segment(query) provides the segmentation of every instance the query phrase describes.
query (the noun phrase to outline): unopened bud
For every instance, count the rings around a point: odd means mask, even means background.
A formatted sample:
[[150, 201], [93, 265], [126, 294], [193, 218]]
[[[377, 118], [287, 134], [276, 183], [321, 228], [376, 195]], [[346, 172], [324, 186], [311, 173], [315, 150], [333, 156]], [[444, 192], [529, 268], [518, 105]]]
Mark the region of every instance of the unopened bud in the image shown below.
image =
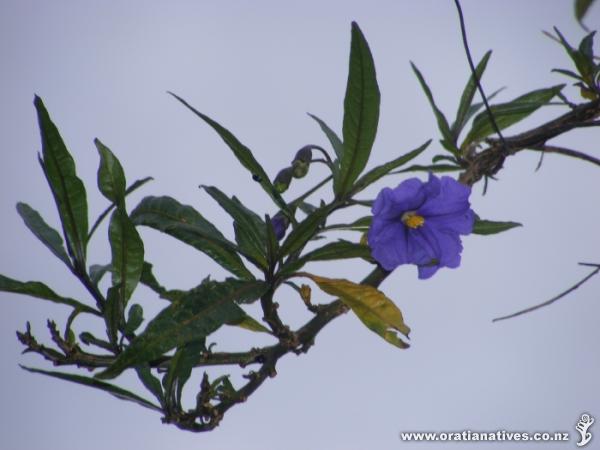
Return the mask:
[[293, 176], [296, 178], [301, 178], [305, 176], [309, 171], [310, 163], [312, 159], [312, 146], [304, 146], [297, 152], [292, 162]]
[[310, 304], [311, 300], [311, 289], [309, 285], [303, 284], [300, 288], [300, 295], [302, 299], [306, 304]]
[[286, 191], [290, 185], [293, 173], [293, 169], [288, 167], [280, 171], [275, 178], [273, 184], [277, 192], [282, 193]]
[[287, 217], [280, 211], [271, 219], [271, 224], [273, 228], [277, 240], [281, 240], [285, 235], [286, 230], [289, 225], [289, 221]]

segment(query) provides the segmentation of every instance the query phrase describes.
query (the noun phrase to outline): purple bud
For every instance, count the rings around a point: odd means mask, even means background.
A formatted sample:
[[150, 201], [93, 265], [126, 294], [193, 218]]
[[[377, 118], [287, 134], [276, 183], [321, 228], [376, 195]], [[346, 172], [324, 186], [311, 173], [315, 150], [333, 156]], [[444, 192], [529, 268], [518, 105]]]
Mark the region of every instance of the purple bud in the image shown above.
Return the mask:
[[271, 219], [271, 224], [273, 228], [277, 240], [281, 240], [285, 236], [286, 230], [289, 225], [289, 221], [285, 215], [280, 211]]

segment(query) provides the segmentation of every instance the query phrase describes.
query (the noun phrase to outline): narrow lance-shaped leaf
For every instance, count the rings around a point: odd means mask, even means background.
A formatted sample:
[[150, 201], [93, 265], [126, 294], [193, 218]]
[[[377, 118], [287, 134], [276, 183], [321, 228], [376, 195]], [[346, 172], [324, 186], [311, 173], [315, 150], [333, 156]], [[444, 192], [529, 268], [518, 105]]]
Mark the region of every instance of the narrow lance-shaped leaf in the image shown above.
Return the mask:
[[[465, 125], [484, 105], [483, 101], [478, 103], [472, 104], [469, 108], [463, 120]], [[488, 103], [501, 92], [506, 88], [504, 87], [498, 89], [491, 94], [487, 96]]]
[[351, 223], [347, 224], [334, 224], [327, 226], [327, 230], [341, 230], [354, 231], [367, 232], [372, 222], [372, 216], [365, 216], [358, 219]]
[[490, 235], [500, 233], [511, 229], [516, 227], [520, 227], [523, 225], [521, 223], [508, 221], [496, 221], [484, 220], [476, 218], [472, 232], [473, 234], [484, 235]]
[[556, 32], [563, 47], [575, 65], [579, 73], [584, 80], [588, 84], [592, 81], [591, 77], [594, 71], [595, 63], [594, 65], [592, 45], [594, 33], [589, 34], [581, 41], [580, 49], [576, 49], [571, 46], [559, 30], [554, 26], [555, 33]]
[[207, 280], [180, 300], [174, 302], [160, 312], [117, 358], [113, 365], [95, 376], [99, 378], [114, 378], [129, 367], [137, 366], [153, 360], [174, 348], [180, 347], [190, 342], [202, 339], [217, 330], [222, 325], [229, 322], [240, 320], [244, 317], [244, 311], [234, 302], [239, 298], [246, 296], [248, 292], [257, 289], [252, 281], [247, 285], [238, 283], [234, 284], [227, 282], [216, 282]]
[[308, 253], [295, 261], [291, 261], [282, 268], [281, 272], [284, 276], [290, 274], [304, 266], [307, 262], [361, 258], [370, 262], [372, 261], [371, 252], [370, 248], [366, 245], [342, 240], [329, 243]]
[[[451, 128], [451, 133], [453, 137], [453, 142], [456, 143], [460, 133], [465, 125], [468, 119], [467, 115], [472, 105], [474, 96], [477, 91], [477, 83], [472, 73], [465, 87], [460, 101], [455, 120]], [[484, 56], [477, 66], [475, 72], [477, 80], [481, 80], [492, 52], [490, 49]]]
[[458, 155], [458, 150], [447, 120], [441, 110], [437, 107], [430, 89], [418, 68], [411, 61], [411, 66], [428, 100], [436, 118], [437, 124], [443, 138], [441, 142], [446, 149], [456, 156]]
[[276, 191], [271, 183], [269, 178], [263, 168], [254, 157], [250, 149], [241, 143], [231, 132], [209, 117], [194, 108], [180, 97], [173, 93], [169, 92], [170, 94], [204, 121], [215, 130], [232, 151], [238, 160], [251, 174], [254, 180], [258, 182], [265, 191], [274, 201], [280, 208], [287, 211], [287, 206], [280, 194]]
[[353, 22], [348, 78], [344, 104], [343, 137], [343, 154], [340, 160], [340, 171], [334, 182], [334, 190], [337, 196], [343, 196], [349, 192], [353, 184], [367, 164], [377, 131], [379, 116], [380, 96], [373, 59], [367, 42], [357, 23]]
[[596, 0], [575, 0], [574, 6], [575, 10], [575, 16], [578, 22], [583, 25], [582, 22], [583, 19], [587, 13], [590, 7], [594, 2]]
[[112, 264], [101, 265], [95, 264], [90, 266], [89, 271], [89, 275], [92, 282], [97, 285], [101, 280], [107, 272], [109, 272], [112, 268]]
[[392, 172], [391, 174], [405, 173], [419, 171], [438, 173], [454, 172], [457, 171], [462, 170], [462, 167], [455, 164], [434, 164], [430, 165], [414, 165], [407, 167], [407, 168]]
[[260, 268], [267, 268], [266, 253], [266, 241], [265, 224], [259, 216], [244, 206], [236, 197], [230, 198], [216, 187], [212, 186], [203, 186], [207, 193], [233, 218], [236, 238], [236, 240], [241, 250], [257, 262]]
[[25, 203], [17, 203], [17, 210], [26, 225], [30, 230], [52, 253], [69, 267], [71, 267], [71, 263], [63, 245], [63, 241], [59, 233], [48, 225], [36, 210], [35, 210]]
[[[552, 87], [533, 91], [523, 95], [507, 103], [494, 105], [490, 109], [500, 130], [504, 129], [522, 120], [549, 102], [556, 95], [562, 90], [564, 84]], [[490, 135], [495, 131], [492, 125], [487, 111], [483, 111], [475, 117], [472, 127], [461, 147], [464, 148], [469, 144], [480, 140]]]
[[356, 183], [352, 191], [354, 195], [375, 182], [395, 169], [407, 163], [419, 155], [428, 147], [432, 140], [429, 140], [419, 147], [389, 162], [374, 168], [361, 177]]
[[342, 140], [339, 137], [324, 121], [315, 115], [308, 113], [308, 115], [316, 121], [328, 139], [336, 155], [338, 160], [342, 159], [344, 152], [344, 148]]
[[[88, 243], [93, 234], [98, 227], [104, 219], [117, 205], [113, 203], [108, 207], [99, 215], [87, 236]], [[153, 179], [152, 177], [145, 177], [145, 178], [137, 180], [128, 187], [125, 192], [125, 197], [137, 189]]]
[[31, 368], [24, 366], [19, 366], [28, 372], [41, 374], [67, 381], [69, 381], [104, 391], [122, 400], [130, 401], [136, 403], [141, 406], [160, 412], [162, 411], [158, 406], [147, 400], [135, 394], [117, 386], [92, 378], [79, 375], [53, 371], [48, 371], [39, 369]]
[[273, 334], [270, 330], [257, 321], [253, 317], [246, 315], [241, 319], [237, 320], [226, 323], [226, 325], [234, 326], [251, 331], [256, 332], [260, 332], [269, 334]]
[[109, 288], [106, 297], [106, 301], [104, 309], [104, 315], [108, 339], [113, 346], [117, 346], [118, 332], [121, 329], [124, 324], [124, 303], [121, 298], [120, 293], [120, 286], [114, 286]]
[[113, 214], [109, 226], [109, 238], [111, 247], [112, 259], [112, 278], [113, 286], [119, 286], [121, 302], [124, 307], [135, 289], [140, 279], [144, 260], [144, 248], [143, 243], [133, 223], [128, 216], [124, 209], [117, 208]]
[[202, 352], [206, 349], [204, 340], [190, 342], [178, 348], [171, 360], [168, 370], [163, 379], [163, 384], [167, 401], [179, 408], [181, 400], [181, 395], [185, 384], [191, 375], [193, 367], [198, 362]]
[[35, 281], [21, 282], [2, 275], [0, 275], [0, 291], [27, 295], [33, 297], [51, 301], [55, 303], [67, 305], [80, 311], [83, 312], [101, 316], [100, 312], [93, 308], [78, 301], [71, 298], [61, 296], [57, 294], [51, 289], [43, 283]]
[[143, 262], [142, 270], [140, 278], [140, 282], [148, 287], [155, 292], [160, 295], [164, 294], [167, 290], [158, 281], [154, 275], [152, 269], [153, 265], [147, 262]]
[[170, 197], [145, 197], [131, 213], [131, 218], [136, 225], [145, 225], [165, 233], [190, 245], [206, 254], [231, 273], [245, 279], [254, 279], [253, 274], [249, 272], [236, 252], [235, 245], [228, 241], [218, 229], [191, 206], [181, 204], [176, 200]]
[[309, 274], [301, 274], [311, 279], [325, 292], [331, 295], [336, 296], [351, 309], [366, 326], [388, 342], [400, 348], [406, 348], [410, 346], [398, 336], [398, 332], [408, 337], [410, 329], [404, 322], [402, 314], [395, 304], [379, 290], [371, 286], [356, 284], [344, 279], [331, 279]]
[[332, 205], [328, 205], [320, 208], [310, 214], [302, 221], [297, 225], [287, 237], [281, 246], [279, 254], [279, 258], [282, 258], [301, 249], [310, 239], [314, 237], [315, 232], [323, 225], [327, 217], [333, 209]]
[[81, 180], [77, 177], [75, 163], [59, 133], [58, 129], [52, 121], [41, 99], [36, 95], [34, 102], [37, 112], [40, 129], [42, 145], [42, 155], [40, 162], [54, 197], [57, 207], [67, 243], [67, 248], [80, 266], [85, 266], [86, 249], [88, 226], [88, 217], [86, 193], [85, 188]]
[[98, 186], [103, 195], [109, 200], [114, 203], [119, 204], [124, 201], [126, 186], [125, 174], [119, 161], [107, 146], [106, 147], [100, 140], [96, 139], [94, 141], [100, 156], [100, 165], [98, 171]]
[[149, 366], [147, 365], [142, 365], [135, 368], [139, 379], [140, 379], [148, 391], [150, 391], [160, 403], [162, 407], [164, 404], [164, 396], [162, 386], [160, 381], [153, 375]]

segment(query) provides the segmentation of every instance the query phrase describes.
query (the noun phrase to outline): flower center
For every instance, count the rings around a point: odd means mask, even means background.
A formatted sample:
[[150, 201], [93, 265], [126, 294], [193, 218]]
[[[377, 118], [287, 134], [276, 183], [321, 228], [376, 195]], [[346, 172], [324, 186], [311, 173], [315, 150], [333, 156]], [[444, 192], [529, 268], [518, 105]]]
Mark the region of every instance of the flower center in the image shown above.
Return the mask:
[[404, 213], [401, 217], [401, 221], [408, 227], [414, 229], [418, 228], [424, 225], [425, 221], [424, 217], [417, 215], [415, 211], [409, 211]]

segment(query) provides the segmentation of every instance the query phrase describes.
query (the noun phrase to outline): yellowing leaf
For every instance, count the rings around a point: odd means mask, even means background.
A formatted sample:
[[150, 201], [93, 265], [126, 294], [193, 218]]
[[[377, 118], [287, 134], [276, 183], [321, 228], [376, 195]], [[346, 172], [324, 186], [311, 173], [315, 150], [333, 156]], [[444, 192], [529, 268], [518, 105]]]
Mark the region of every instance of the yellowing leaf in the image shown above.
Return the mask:
[[371, 286], [357, 284], [344, 279], [331, 279], [305, 273], [301, 275], [311, 279], [326, 293], [339, 297], [341, 301], [349, 307], [368, 328], [379, 335], [388, 342], [400, 348], [408, 348], [409, 344], [399, 338], [397, 331], [408, 337], [410, 329], [404, 322], [402, 314], [398, 307], [387, 296], [377, 289]]

